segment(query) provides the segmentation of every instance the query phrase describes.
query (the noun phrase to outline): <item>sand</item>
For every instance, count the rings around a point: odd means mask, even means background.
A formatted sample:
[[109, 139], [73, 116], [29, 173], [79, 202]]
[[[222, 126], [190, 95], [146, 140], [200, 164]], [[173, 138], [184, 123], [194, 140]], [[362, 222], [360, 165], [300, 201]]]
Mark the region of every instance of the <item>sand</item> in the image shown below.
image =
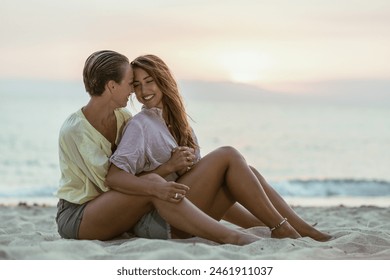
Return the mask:
[[97, 241], [63, 240], [57, 233], [55, 220], [56, 208], [51, 206], [38, 206], [20, 205], [18, 206], [0, 206], [0, 259], [13, 260], [161, 260], [246, 260], [252, 259], [275, 260], [390, 260], [390, 207], [363, 206], [359, 207], [294, 207], [298, 214], [311, 223], [317, 223], [316, 227], [334, 236], [333, 240], [326, 242], [318, 242], [308, 238], [294, 239], [271, 239], [268, 228], [258, 227], [246, 230], [265, 238], [257, 242], [246, 246], [221, 245], [199, 238], [193, 238], [186, 240], [152, 240], [123, 236], [114, 240], [105, 242]]

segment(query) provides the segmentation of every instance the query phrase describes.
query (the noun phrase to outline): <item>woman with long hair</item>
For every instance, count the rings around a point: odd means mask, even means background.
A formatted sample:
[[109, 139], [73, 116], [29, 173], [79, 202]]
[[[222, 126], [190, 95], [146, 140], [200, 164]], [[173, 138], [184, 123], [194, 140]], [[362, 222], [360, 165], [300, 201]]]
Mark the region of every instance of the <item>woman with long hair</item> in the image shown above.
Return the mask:
[[[172, 198], [171, 193], [179, 193], [184, 197], [189, 188], [183, 184], [172, 181], [168, 182], [156, 174], [147, 174], [138, 177], [126, 172], [119, 174], [120, 184], [112, 184], [108, 187], [105, 183], [106, 175], [110, 165], [109, 158], [116, 149], [124, 125], [132, 117], [125, 108], [133, 89], [133, 71], [127, 58], [123, 55], [113, 51], [104, 50], [91, 54], [86, 61], [83, 72], [85, 88], [90, 96], [89, 102], [66, 119], [60, 131], [59, 142], [59, 154], [61, 174], [60, 186], [57, 193], [59, 199], [56, 220], [59, 234], [64, 238], [73, 239], [91, 239], [106, 240], [114, 238], [126, 232], [135, 230], [146, 231], [155, 238], [170, 238], [170, 225], [181, 231], [220, 243], [242, 245], [257, 241], [259, 237], [223, 225], [208, 216], [186, 198], [179, 200]], [[155, 221], [151, 229], [151, 221]]]
[[[111, 165], [106, 181], [109, 186], [121, 184], [119, 174], [126, 173], [137, 175], [156, 173], [168, 180], [183, 184], [190, 188], [186, 193], [176, 192], [170, 193], [172, 198], [180, 201], [187, 199], [211, 217], [218, 221], [224, 218], [242, 226], [248, 227], [264, 224], [270, 228], [272, 237], [281, 238], [298, 238], [302, 236], [307, 236], [320, 241], [328, 240], [331, 236], [319, 231], [301, 219], [273, 188], [266, 181], [256, 169], [248, 165], [242, 155], [235, 149], [231, 147], [221, 147], [201, 158], [196, 137], [189, 123], [185, 108], [176, 82], [167, 65], [158, 57], [154, 55], [143, 55], [130, 62], [134, 72], [134, 80], [133, 84], [137, 100], [143, 104], [143, 108], [126, 126], [118, 148], [111, 158]], [[188, 237], [187, 233], [175, 230], [175, 237]], [[137, 233], [142, 236], [142, 232]]]

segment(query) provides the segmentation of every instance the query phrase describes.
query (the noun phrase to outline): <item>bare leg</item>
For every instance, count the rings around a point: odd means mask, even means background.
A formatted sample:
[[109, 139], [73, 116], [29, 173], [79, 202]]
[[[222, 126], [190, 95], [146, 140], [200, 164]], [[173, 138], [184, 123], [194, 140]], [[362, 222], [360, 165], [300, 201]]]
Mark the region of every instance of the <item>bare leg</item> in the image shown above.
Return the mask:
[[307, 223], [301, 218], [297, 214], [285, 201], [268, 183], [262, 175], [254, 168], [250, 166], [251, 169], [263, 187], [267, 195], [272, 203], [275, 207], [284, 217], [288, 218], [289, 223], [299, 232], [301, 236], [307, 236], [312, 238], [318, 241], [325, 241], [330, 240], [331, 236], [325, 233], [319, 231], [312, 226]]
[[187, 199], [184, 199], [178, 203], [167, 202], [153, 197], [145, 196], [135, 196], [123, 194], [115, 191], [109, 191], [89, 202], [85, 209], [79, 232], [79, 239], [92, 239], [107, 240], [115, 237], [131, 229], [142, 216], [155, 207], [163, 218], [170, 224], [177, 228], [193, 235], [197, 236], [220, 243], [226, 243], [240, 245], [248, 244], [255, 241], [259, 240], [259, 237], [229, 228], [211, 218], [196, 207]]
[[[191, 189], [187, 192], [187, 196], [194, 204], [207, 213], [212, 209], [213, 202], [217, 199], [220, 194], [221, 185], [226, 187], [234, 201], [238, 201], [258, 219], [271, 228], [281, 222], [284, 218], [273, 205], [266, 194], [261, 184], [247, 164], [242, 156], [234, 149], [230, 147], [222, 147], [210, 153], [197, 163], [193, 169], [178, 179], [178, 182], [188, 185]], [[300, 237], [299, 233], [287, 222], [281, 227], [273, 232], [271, 236], [279, 238], [287, 237], [294, 238]], [[220, 213], [226, 213], [232, 204], [226, 204], [221, 206]], [[223, 216], [216, 218], [222, 218]]]
[[[265, 226], [265, 224], [261, 222], [252, 214], [241, 205], [238, 202], [234, 203], [234, 200], [228, 190], [226, 190], [226, 187], [221, 187], [215, 199], [208, 212], [208, 215], [219, 221], [221, 218], [226, 221], [243, 228], [249, 228], [257, 226]], [[172, 233], [175, 237], [180, 238], [188, 238], [192, 236], [185, 232], [183, 232], [177, 229], [173, 228]]]
[[185, 232], [191, 233], [193, 235], [224, 244], [228, 244], [245, 245], [256, 241], [260, 239], [259, 237], [241, 232], [237, 230], [229, 228], [207, 215], [191, 203], [188, 199], [185, 198], [177, 204], [166, 202], [158, 199], [154, 201], [154, 205], [158, 209], [160, 214], [168, 223]]
[[264, 226], [266, 225], [262, 222], [240, 204], [236, 202], [229, 208], [223, 217], [224, 220], [241, 227], [244, 228], [249, 228], [259, 226]]
[[[229, 192], [225, 187], [221, 187], [216, 195], [214, 200], [210, 204], [206, 206], [202, 204], [202, 211], [207, 211], [207, 214], [219, 222], [221, 218], [226, 216], [226, 210], [228, 213], [231, 208], [235, 208], [234, 205], [236, 204], [234, 200]], [[246, 214], [248, 213], [253, 216], [253, 215], [244, 208], [242, 208], [246, 211], [231, 211], [234, 212], [229, 218], [232, 220], [224, 219], [227, 221], [240, 226], [237, 222], [240, 221], [239, 215], [243, 213]], [[174, 228], [171, 233], [180, 238], [187, 238], [191, 236], [190, 234], [186, 233]], [[241, 209], [236, 210], [242, 210]]]
[[[265, 179], [254, 167], [250, 166], [251, 169], [261, 184], [268, 197], [277, 210], [284, 216], [288, 218], [288, 220], [293, 227], [298, 231], [300, 235], [306, 237], [310, 237], [318, 241], [328, 241], [331, 237], [331, 235], [322, 232], [318, 230], [306, 222], [300, 217], [297, 214], [286, 202], [273, 188]], [[249, 228], [257, 226], [265, 226], [262, 222], [254, 216], [241, 205], [239, 203], [235, 203], [232, 207], [228, 209], [228, 210], [223, 217], [223, 219], [234, 224], [244, 228]]]

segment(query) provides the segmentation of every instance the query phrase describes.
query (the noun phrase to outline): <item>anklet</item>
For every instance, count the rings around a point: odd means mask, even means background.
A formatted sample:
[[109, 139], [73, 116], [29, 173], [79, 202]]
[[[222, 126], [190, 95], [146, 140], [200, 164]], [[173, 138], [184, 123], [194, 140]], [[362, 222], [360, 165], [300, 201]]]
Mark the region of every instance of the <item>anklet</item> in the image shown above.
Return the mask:
[[281, 227], [288, 219], [286, 218], [284, 218], [281, 222], [274, 227], [270, 229], [271, 231], [271, 232]]

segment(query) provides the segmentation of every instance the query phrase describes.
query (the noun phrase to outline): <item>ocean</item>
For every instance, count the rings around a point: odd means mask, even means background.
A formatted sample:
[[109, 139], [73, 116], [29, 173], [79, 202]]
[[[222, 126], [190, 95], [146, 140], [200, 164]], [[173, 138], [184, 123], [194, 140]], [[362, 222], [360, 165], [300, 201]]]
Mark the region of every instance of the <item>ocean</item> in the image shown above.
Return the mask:
[[[272, 95], [250, 87], [213, 83], [181, 82], [180, 86], [192, 125], [197, 135], [203, 155], [220, 146], [233, 146], [243, 154], [249, 164], [257, 168], [280, 194], [291, 204], [313, 206], [344, 205], [348, 206], [371, 205], [390, 207], [390, 116], [389, 103], [360, 101], [353, 98], [340, 100], [308, 98], [302, 95]], [[81, 82], [29, 81], [1, 81], [0, 90], [0, 204], [22, 202], [55, 205], [56, 199], [53, 195], [57, 188], [60, 175], [58, 161], [58, 135], [60, 127], [67, 116], [82, 107], [89, 99]], [[134, 114], [140, 109], [135, 98], [133, 104], [129, 104], [128, 109]]]

